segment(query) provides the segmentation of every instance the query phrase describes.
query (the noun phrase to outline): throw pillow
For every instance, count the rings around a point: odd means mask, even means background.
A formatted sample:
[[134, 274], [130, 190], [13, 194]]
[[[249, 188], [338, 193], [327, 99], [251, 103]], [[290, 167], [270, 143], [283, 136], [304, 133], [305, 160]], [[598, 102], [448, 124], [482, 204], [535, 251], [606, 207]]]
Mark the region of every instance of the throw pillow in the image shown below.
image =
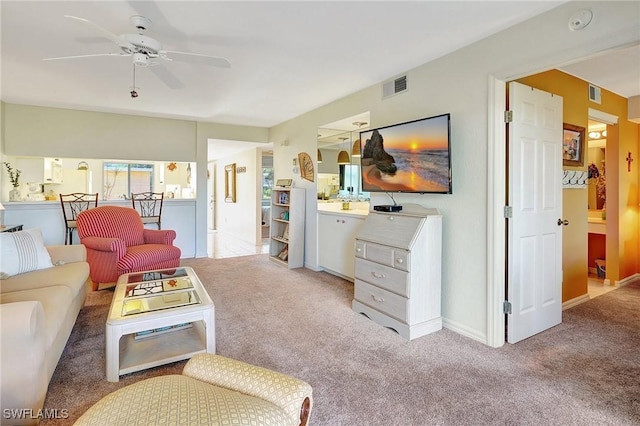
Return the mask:
[[16, 232], [8, 232], [0, 233], [0, 276], [4, 278], [23, 273], [41, 269], [48, 268], [53, 266], [50, 256], [44, 244], [43, 238], [40, 229], [34, 228]]

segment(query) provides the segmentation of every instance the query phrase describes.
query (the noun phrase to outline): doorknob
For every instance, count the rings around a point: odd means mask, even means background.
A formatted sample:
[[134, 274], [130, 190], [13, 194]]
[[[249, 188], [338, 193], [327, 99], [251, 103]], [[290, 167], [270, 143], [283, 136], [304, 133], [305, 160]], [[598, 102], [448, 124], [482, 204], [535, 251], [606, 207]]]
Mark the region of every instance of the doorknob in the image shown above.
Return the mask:
[[560, 217], [557, 222], [557, 225], [560, 226], [564, 225], [565, 226], [569, 225], [569, 221], [567, 220], [562, 220]]

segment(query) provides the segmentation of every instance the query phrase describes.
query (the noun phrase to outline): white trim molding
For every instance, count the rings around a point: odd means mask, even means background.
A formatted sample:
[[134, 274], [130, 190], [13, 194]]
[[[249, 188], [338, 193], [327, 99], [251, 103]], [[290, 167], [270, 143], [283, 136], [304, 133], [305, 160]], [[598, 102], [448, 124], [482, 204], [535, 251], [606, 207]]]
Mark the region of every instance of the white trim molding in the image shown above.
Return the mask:
[[578, 305], [588, 301], [591, 299], [588, 293], [583, 295], [582, 295], [567, 301], [562, 304], [562, 309], [564, 312], [564, 310], [572, 308]]
[[640, 273], [635, 273], [635, 274], [618, 281], [615, 281], [615, 287], [620, 287], [625, 286], [636, 280], [640, 280]]
[[589, 108], [588, 111], [588, 115], [590, 119], [610, 125], [614, 125], [618, 123], [618, 116], [601, 111], [595, 109]]

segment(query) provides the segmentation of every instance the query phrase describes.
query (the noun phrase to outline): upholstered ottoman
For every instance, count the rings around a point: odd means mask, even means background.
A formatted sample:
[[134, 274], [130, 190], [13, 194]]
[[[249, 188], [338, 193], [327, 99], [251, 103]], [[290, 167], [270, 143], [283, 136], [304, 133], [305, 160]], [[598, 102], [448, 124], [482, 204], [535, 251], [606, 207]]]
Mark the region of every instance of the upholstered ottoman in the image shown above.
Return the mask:
[[203, 353], [195, 356], [186, 364], [181, 375], [167, 375], [144, 380], [122, 388], [106, 396], [89, 409], [76, 421], [75, 425], [201, 425], [246, 425], [265, 426], [306, 425], [311, 410], [312, 398], [312, 389], [310, 385], [294, 377], [213, 354]]

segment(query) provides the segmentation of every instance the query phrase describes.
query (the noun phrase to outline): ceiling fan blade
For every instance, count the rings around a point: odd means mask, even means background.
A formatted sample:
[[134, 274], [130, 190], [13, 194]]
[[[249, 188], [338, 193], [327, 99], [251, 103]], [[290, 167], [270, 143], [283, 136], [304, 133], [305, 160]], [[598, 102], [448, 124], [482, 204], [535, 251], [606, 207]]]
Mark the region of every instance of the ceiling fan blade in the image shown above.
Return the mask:
[[184, 87], [183, 83], [174, 75], [166, 68], [161, 65], [157, 64], [158, 65], [153, 65], [147, 68], [153, 73], [164, 83], [171, 89], [179, 89]]
[[[230, 68], [231, 66], [230, 62], [226, 58], [218, 57], [207, 55], [183, 52], [171, 51], [163, 51], [159, 52], [161, 57], [168, 60], [173, 60], [185, 62], [204, 64], [207, 65], [224, 68]], [[168, 57], [167, 54], [171, 54], [171, 57]]]
[[121, 47], [130, 49], [135, 51], [135, 46], [128, 42], [118, 35], [117, 35], [87, 19], [70, 15], [64, 15], [64, 17], [76, 20], [87, 24], [98, 30], [104, 37], [110, 40], [114, 43]]
[[131, 54], [119, 53], [101, 53], [97, 54], [79, 55], [78, 55], [58, 57], [44, 58], [43, 57], [43, 61], [63, 60], [70, 59], [74, 59], [91, 57], [112, 56], [118, 56], [127, 57], [131, 56]]

